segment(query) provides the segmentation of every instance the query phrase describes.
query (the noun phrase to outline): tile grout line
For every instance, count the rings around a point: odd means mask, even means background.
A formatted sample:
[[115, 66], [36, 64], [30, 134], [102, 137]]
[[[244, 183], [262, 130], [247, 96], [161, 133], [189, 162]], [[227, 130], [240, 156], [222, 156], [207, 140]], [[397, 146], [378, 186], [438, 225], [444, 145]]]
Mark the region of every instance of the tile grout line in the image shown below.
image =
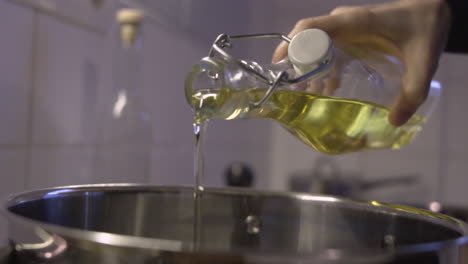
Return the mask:
[[[1, 144], [0, 142], [0, 150], [1, 148], [10, 149], [22, 149], [30, 147], [45, 148], [58, 148], [62, 147], [67, 148], [73, 147], [71, 148], [89, 147], [100, 146], [104, 144], [94, 143], [47, 143], [35, 144], [30, 142], [31, 140], [29, 139], [30, 135], [29, 131], [27, 131], [27, 142], [24, 144]], [[151, 144], [152, 149], [153, 148], [171, 148], [174, 146], [168, 145]], [[28, 130], [29, 128], [29, 116], [27, 121], [28, 125]], [[181, 149], [177, 147], [176, 147], [176, 149]]]
[[27, 126], [27, 143], [26, 160], [25, 158], [26, 166], [26, 172], [23, 184], [24, 189], [28, 188], [30, 180], [32, 176], [32, 160], [33, 142], [34, 112], [34, 101], [36, 93], [37, 86], [36, 85], [36, 77], [37, 49], [37, 39], [38, 35], [39, 19], [39, 14], [36, 10], [32, 10], [33, 12], [32, 27], [31, 46], [30, 73], [29, 71], [30, 78], [28, 103]]

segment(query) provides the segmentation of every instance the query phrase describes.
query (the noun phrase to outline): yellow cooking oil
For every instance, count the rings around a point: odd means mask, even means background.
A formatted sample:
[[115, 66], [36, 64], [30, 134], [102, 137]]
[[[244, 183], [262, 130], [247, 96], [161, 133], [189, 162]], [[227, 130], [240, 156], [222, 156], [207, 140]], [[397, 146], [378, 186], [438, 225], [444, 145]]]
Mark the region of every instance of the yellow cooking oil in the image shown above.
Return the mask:
[[363, 101], [315, 95], [301, 91], [283, 90], [276, 90], [268, 100], [260, 106], [254, 106], [253, 102], [261, 101], [267, 89], [259, 88], [249, 88], [237, 90], [228, 87], [218, 89], [204, 89], [194, 92], [189, 99], [195, 111], [195, 122], [200, 124], [210, 119], [265, 118], [278, 121], [293, 135], [308, 145], [321, 152], [328, 154], [340, 154], [370, 149], [399, 148], [411, 142], [413, 138], [420, 129], [424, 119], [415, 115], [403, 127], [395, 127], [388, 122], [389, 108], [369, 102]]

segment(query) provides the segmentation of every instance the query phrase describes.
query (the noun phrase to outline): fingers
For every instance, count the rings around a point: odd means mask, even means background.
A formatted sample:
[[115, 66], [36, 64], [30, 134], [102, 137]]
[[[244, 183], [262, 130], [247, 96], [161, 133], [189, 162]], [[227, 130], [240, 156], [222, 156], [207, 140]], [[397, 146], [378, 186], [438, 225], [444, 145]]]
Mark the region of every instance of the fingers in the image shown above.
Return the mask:
[[332, 96], [334, 95], [336, 90], [339, 88], [340, 82], [339, 78], [333, 77], [332, 77], [325, 80], [324, 81], [324, 85], [325, 87], [323, 93], [324, 96]]
[[[349, 24], [346, 23], [347, 16], [343, 15], [332, 15], [328, 16], [325, 16], [303, 19], [297, 22], [292, 31], [287, 35], [291, 38], [300, 32], [306, 29], [312, 28], [316, 28], [324, 30], [328, 33], [333, 37], [333, 33], [339, 30], [342, 31], [348, 30]], [[283, 41], [276, 49], [273, 55], [272, 62], [275, 63], [283, 59], [287, 55], [288, 43]]]
[[427, 45], [412, 45], [407, 49], [406, 56], [406, 72], [403, 79], [403, 83], [396, 101], [390, 112], [389, 119], [391, 124], [398, 127], [406, 123], [423, 103], [427, 97], [430, 85], [431, 79], [437, 67], [437, 61], [430, 56], [433, 52], [428, 51]]
[[304, 85], [299, 86], [300, 90], [303, 90], [309, 93], [317, 95], [329, 96], [333, 96], [335, 92], [338, 88], [340, 84], [340, 82], [338, 78], [332, 77], [327, 77], [329, 78], [321, 79], [311, 80], [306, 83], [302, 84]]
[[[368, 47], [374, 48], [379, 52], [392, 55], [402, 59], [406, 67], [406, 72], [402, 82], [402, 86], [391, 110], [389, 116], [390, 123], [396, 126], [400, 126], [407, 122], [425, 100], [427, 96], [431, 80], [437, 66], [437, 62], [441, 52], [448, 30], [449, 19], [445, 16], [440, 17], [440, 8], [443, 2], [434, 0], [435, 3], [428, 1], [393, 1], [383, 4], [357, 7], [341, 7], [334, 10], [330, 15], [300, 20], [289, 34], [290, 38], [305, 29], [316, 28], [326, 31], [336, 43], [352, 47], [348, 44], [356, 44], [361, 49]], [[332, 95], [339, 86], [339, 81], [327, 80], [327, 82], [319, 83], [310, 83], [310, 87], [303, 87], [314, 91], [320, 90], [325, 95]], [[277, 62], [287, 56], [288, 46], [284, 41], [277, 48], [273, 56], [273, 62]]]
[[307, 92], [312, 94], [316, 94], [318, 95], [322, 94], [322, 92], [324, 88], [324, 83], [322, 80], [318, 79], [319, 80], [312, 80], [307, 83], [306, 93]]
[[[315, 27], [312, 25], [315, 24], [311, 21], [316, 19], [312, 18], [314, 19], [308, 18], [310, 19], [303, 19], [297, 22], [293, 29], [288, 35], [289, 39], [293, 37], [300, 32], [306, 29]], [[288, 48], [288, 43], [284, 41], [282, 41], [276, 49], [273, 55], [272, 62], [275, 63], [281, 60], [285, 57], [286, 57]]]
[[[359, 7], [341, 7], [336, 9], [329, 15], [303, 19], [297, 22], [293, 29], [288, 35], [291, 39], [298, 33], [306, 29], [317, 28], [326, 31], [332, 39], [339, 38], [345, 39], [348, 41], [359, 40], [364, 35], [374, 35], [383, 30], [379, 19], [376, 19], [376, 15], [372, 10], [372, 6], [363, 6]], [[276, 49], [273, 55], [272, 62], [275, 63], [284, 58], [287, 54], [287, 50], [288, 44], [283, 41]]]
[[[420, 105], [421, 105], [423, 101], [415, 100], [413, 96], [404, 93], [404, 91], [401, 91], [394, 106], [390, 112], [389, 121], [391, 124], [397, 127], [404, 125], [415, 113]], [[420, 95], [420, 97], [424, 97], [424, 95]]]
[[272, 63], [276, 63], [280, 61], [281, 60], [286, 57], [287, 53], [288, 45], [286, 42], [282, 41], [278, 46], [275, 51], [272, 58]]

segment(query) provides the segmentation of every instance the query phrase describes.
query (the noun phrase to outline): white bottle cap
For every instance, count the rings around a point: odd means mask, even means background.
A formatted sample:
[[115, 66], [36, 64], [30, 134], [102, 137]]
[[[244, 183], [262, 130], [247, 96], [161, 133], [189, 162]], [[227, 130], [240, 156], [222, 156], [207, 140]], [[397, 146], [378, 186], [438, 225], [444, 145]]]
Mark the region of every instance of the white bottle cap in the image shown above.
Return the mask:
[[117, 21], [122, 24], [138, 24], [142, 22], [144, 16], [142, 11], [138, 9], [130, 8], [123, 8], [118, 11], [116, 17]]
[[332, 47], [332, 42], [327, 33], [319, 29], [307, 29], [294, 36], [291, 41], [288, 48], [288, 56], [290, 61], [293, 65], [296, 72], [299, 76], [303, 75], [319, 67], [321, 63], [330, 58]]

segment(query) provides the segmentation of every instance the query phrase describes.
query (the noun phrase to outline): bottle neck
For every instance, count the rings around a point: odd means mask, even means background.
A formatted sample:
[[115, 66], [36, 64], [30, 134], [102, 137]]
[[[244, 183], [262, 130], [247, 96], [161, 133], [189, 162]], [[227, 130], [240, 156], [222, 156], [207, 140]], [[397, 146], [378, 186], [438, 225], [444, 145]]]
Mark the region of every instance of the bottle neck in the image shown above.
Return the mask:
[[335, 63], [335, 54], [334, 49], [331, 48], [328, 52], [326, 56], [319, 62], [314, 64], [304, 65], [300, 65], [292, 63], [295, 71], [295, 77], [298, 78], [314, 71], [318, 71], [317, 72], [308, 78], [312, 79], [319, 78], [329, 73]]
[[[113, 58], [114, 58], [113, 68], [114, 67], [113, 73], [114, 87], [120, 92], [124, 92], [129, 95], [133, 95], [141, 84], [141, 80], [142, 58], [141, 54], [143, 41], [142, 42], [141, 34], [131, 35], [122, 33], [124, 30], [123, 24], [120, 29], [119, 38], [115, 40], [116, 42]], [[137, 34], [141, 32], [133, 32]]]

